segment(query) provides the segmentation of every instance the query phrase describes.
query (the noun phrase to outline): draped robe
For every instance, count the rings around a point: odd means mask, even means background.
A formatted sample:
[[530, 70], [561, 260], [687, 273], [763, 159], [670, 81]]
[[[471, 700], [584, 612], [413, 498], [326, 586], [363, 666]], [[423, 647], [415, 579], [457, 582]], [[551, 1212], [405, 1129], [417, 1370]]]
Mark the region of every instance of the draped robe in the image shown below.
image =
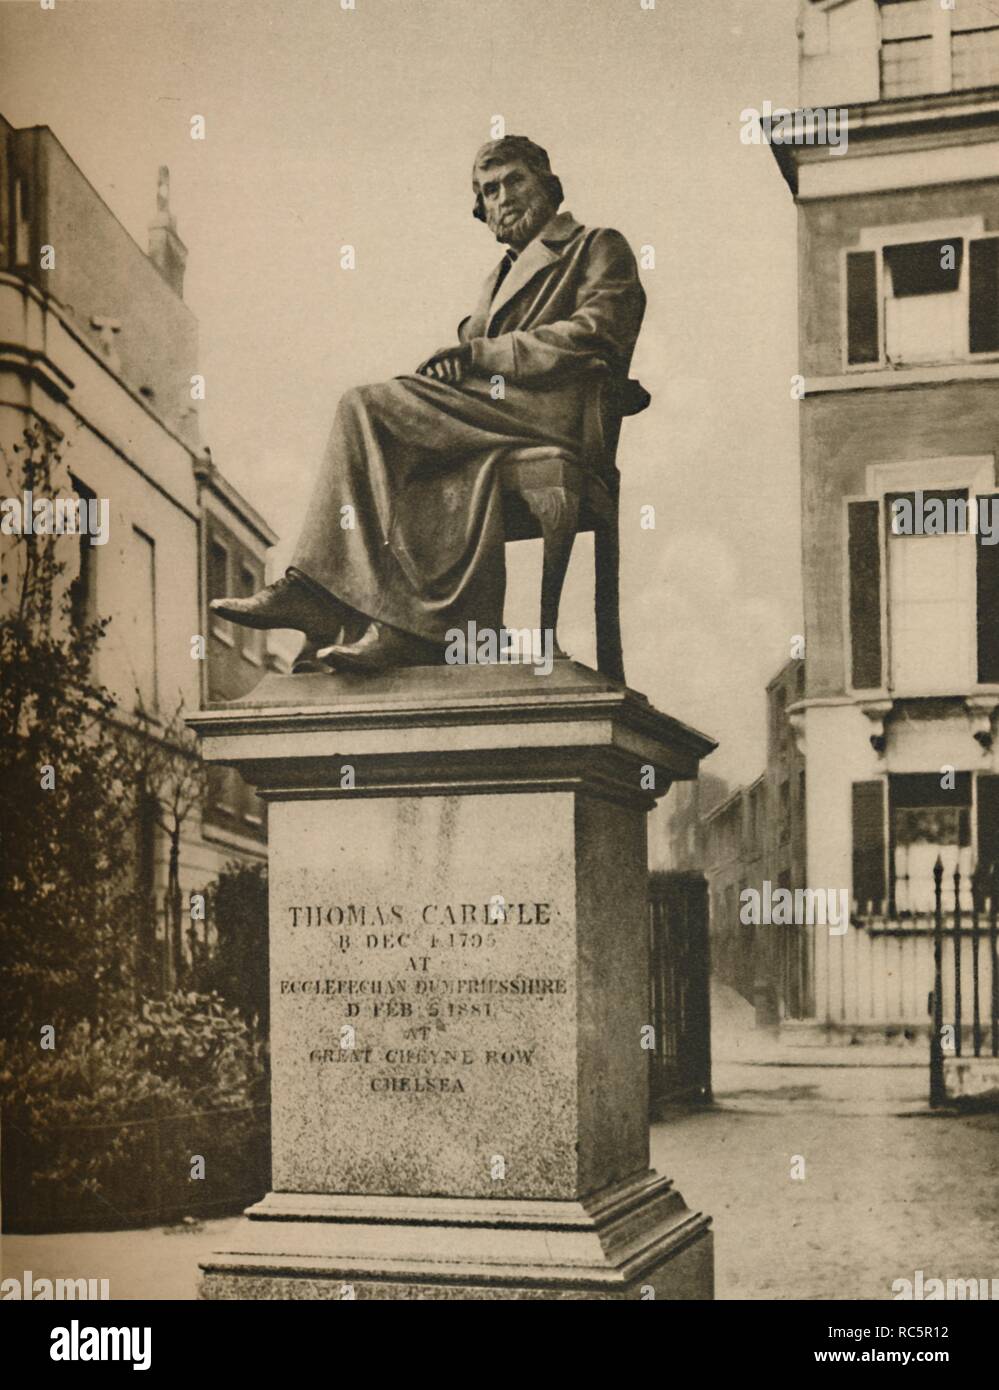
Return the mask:
[[594, 369], [603, 366], [626, 376], [646, 301], [633, 253], [621, 234], [611, 229], [582, 227], [568, 212], [554, 216], [520, 254], [496, 290], [499, 267], [491, 273], [475, 311], [458, 326], [459, 341], [470, 346], [472, 368], [460, 386], [414, 374], [348, 390], [341, 398], [292, 566], [359, 613], [442, 644], [448, 630], [475, 620], [481, 628], [502, 626], [505, 568], [500, 466], [513, 448], [548, 444], [579, 457], [584, 397]]

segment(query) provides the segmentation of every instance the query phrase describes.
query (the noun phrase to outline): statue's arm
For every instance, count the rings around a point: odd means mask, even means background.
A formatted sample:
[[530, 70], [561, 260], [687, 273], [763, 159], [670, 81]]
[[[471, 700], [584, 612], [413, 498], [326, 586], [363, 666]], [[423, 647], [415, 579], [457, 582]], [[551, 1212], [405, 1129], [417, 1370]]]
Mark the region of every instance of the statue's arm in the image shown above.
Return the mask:
[[471, 367], [471, 343], [473, 339], [468, 330], [472, 316], [467, 316], [459, 325], [457, 330], [458, 346], [447, 346], [439, 349], [415, 369], [417, 374], [431, 377], [455, 385], [460, 385]]
[[516, 330], [490, 338], [477, 336], [469, 340], [472, 370], [483, 375], [500, 374], [512, 381], [533, 382], [587, 371], [600, 362], [627, 361], [631, 356], [644, 313], [645, 297], [633, 252], [624, 237], [612, 229], [599, 229], [593, 236], [587, 254], [576, 309], [570, 318], [530, 330]]

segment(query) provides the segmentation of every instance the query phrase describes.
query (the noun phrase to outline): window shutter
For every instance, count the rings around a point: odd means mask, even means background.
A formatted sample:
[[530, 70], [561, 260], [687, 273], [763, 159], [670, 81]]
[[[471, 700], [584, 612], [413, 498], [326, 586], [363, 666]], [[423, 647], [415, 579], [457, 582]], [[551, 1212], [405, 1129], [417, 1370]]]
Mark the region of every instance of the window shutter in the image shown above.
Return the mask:
[[969, 348], [972, 353], [999, 351], [999, 237], [992, 236], [971, 241], [970, 246], [969, 303]]
[[990, 865], [999, 863], [999, 776], [987, 774], [980, 774], [977, 779], [977, 821], [978, 843], [977, 861], [980, 868], [987, 870]]
[[850, 364], [875, 363], [881, 359], [878, 325], [877, 278], [876, 252], [872, 251], [848, 252], [846, 259], [847, 295], [847, 328], [848, 350], [847, 359]]
[[886, 896], [886, 879], [884, 821], [885, 785], [884, 780], [873, 780], [852, 784], [852, 865], [853, 899], [861, 912], [881, 912]]
[[[976, 537], [977, 572], [976, 576], [977, 606], [976, 616], [978, 679], [980, 683], [999, 683], [999, 543], [987, 544], [988, 532], [983, 529]], [[999, 517], [999, 495], [988, 495], [977, 499], [979, 508], [987, 507], [989, 518], [994, 514]]]
[[880, 517], [879, 503], [874, 499], [848, 503], [849, 623], [850, 628], [851, 682], [853, 689], [876, 689], [882, 686], [881, 584]]

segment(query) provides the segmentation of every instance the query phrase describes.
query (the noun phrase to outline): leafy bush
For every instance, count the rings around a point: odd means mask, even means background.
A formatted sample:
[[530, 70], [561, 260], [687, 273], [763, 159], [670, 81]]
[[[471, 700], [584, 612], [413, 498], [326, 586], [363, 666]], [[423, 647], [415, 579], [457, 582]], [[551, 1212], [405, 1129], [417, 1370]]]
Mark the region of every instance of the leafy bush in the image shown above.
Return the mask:
[[179, 993], [146, 1002], [134, 1027], [138, 1056], [143, 1066], [166, 1083], [177, 1085], [186, 1096], [188, 1108], [235, 1108], [259, 1102], [265, 1073], [263, 1060], [238, 1009], [226, 1003], [218, 994]]
[[[93, 661], [108, 622], [85, 622], [75, 608], [75, 591], [67, 573], [67, 558], [77, 538], [40, 535], [3, 536], [4, 608], [0, 618], [0, 743], [5, 753], [0, 799], [0, 1015], [10, 1036], [36, 1036], [39, 1024], [52, 1024], [62, 1029], [130, 1007], [135, 944], [121, 928], [140, 911], [128, 851], [133, 835], [132, 788], [134, 779], [113, 719], [115, 705], [111, 694], [92, 680]], [[71, 490], [68, 471], [53, 440], [40, 428], [27, 430], [7, 461], [5, 494], [65, 495]]]
[[[0, 795], [0, 1010], [9, 1041], [0, 1045], [0, 1099], [4, 1216], [7, 1229], [56, 1229], [97, 1224], [122, 1225], [153, 1213], [240, 1200], [266, 1165], [266, 1119], [253, 1108], [265, 1103], [266, 1067], [255, 1029], [266, 1007], [266, 887], [259, 873], [233, 873], [218, 887], [220, 939], [227, 954], [215, 974], [232, 997], [224, 999], [209, 978], [201, 991], [141, 1001], [139, 932], [150, 903], [137, 874], [139, 808], [155, 801], [156, 820], [170, 841], [171, 901], [178, 907], [177, 866], [181, 826], [199, 799], [204, 774], [177, 716], [153, 738], [143, 717], [131, 731], [112, 695], [91, 675], [108, 620], [89, 621], [75, 569], [80, 562], [77, 538], [30, 534], [0, 538], [5, 601], [0, 617], [0, 744], [6, 752]], [[56, 438], [39, 423], [4, 458], [6, 495], [67, 496], [74, 488]], [[209, 1182], [191, 1182], [190, 1155], [205, 1154]], [[55, 1028], [55, 1049], [41, 1048], [39, 1027]]]
[[[117, 1021], [112, 1032], [104, 1033], [83, 1021], [46, 1052], [34, 1043], [0, 1044], [0, 1106], [3, 1112], [5, 1225], [7, 1229], [64, 1229], [71, 1226], [114, 1226], [203, 1206], [240, 1205], [267, 1157], [264, 1062], [239, 1014], [216, 997], [182, 994], [145, 1002], [137, 1018]], [[211, 1185], [189, 1183], [190, 1156], [205, 1154]]]
[[267, 1036], [269, 1017], [268, 933], [268, 880], [264, 866], [230, 863], [207, 889], [207, 916], [215, 931], [215, 947], [210, 957], [201, 964], [197, 977], [198, 986], [205, 991], [215, 991], [236, 1007], [256, 1035]]
[[86, 1022], [77, 1025], [48, 1052], [34, 1043], [0, 1043], [0, 1100], [5, 1122], [20, 1125], [36, 1133], [73, 1125], [112, 1123], [144, 1119], [168, 1112], [240, 1108], [264, 1101], [265, 1065], [239, 1013], [216, 996], [177, 994], [144, 1002], [137, 1017], [116, 1021], [113, 1032], [103, 1034]]

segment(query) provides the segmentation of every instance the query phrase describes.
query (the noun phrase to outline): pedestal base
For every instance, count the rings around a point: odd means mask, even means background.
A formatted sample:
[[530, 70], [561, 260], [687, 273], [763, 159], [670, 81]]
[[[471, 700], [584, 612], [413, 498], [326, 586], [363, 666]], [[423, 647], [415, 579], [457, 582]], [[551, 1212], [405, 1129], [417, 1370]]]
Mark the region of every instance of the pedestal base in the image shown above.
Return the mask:
[[205, 1299], [312, 1300], [534, 1299], [576, 1300], [711, 1299], [713, 1295], [712, 1239], [709, 1218], [689, 1211], [669, 1180], [651, 1173], [579, 1201], [527, 1201], [456, 1198], [415, 1198], [273, 1193], [248, 1211], [232, 1248], [204, 1262], [200, 1297]]
[[233, 1247], [205, 1263], [202, 1297], [261, 1299], [706, 1299], [713, 1295], [710, 1224], [648, 1167], [649, 919], [646, 814], [674, 780], [692, 778], [713, 742], [653, 709], [642, 696], [569, 661], [541, 680], [525, 667], [418, 668], [371, 677], [268, 677], [247, 700], [195, 716], [208, 761], [236, 766], [268, 803], [272, 1176], [276, 1191], [248, 1213]]

